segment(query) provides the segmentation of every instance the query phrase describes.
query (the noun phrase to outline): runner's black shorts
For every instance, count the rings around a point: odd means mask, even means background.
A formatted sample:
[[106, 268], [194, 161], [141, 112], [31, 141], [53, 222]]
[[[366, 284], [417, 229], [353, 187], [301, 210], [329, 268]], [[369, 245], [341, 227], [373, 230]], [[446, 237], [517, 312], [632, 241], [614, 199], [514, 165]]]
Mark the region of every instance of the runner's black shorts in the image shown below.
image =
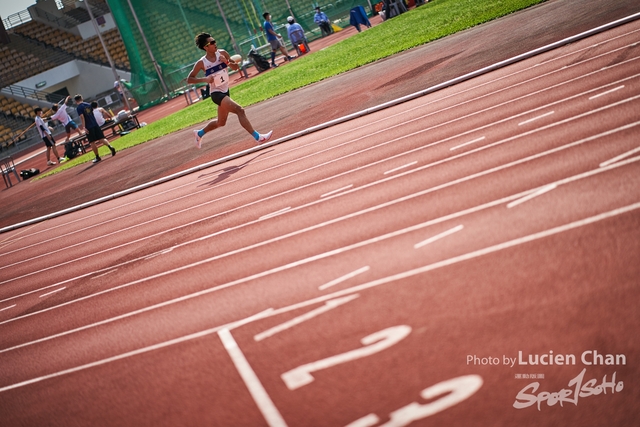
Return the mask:
[[55, 143], [53, 142], [53, 138], [50, 136], [44, 136], [46, 137], [42, 137], [46, 147], [55, 147]]
[[228, 91], [225, 92], [212, 92], [211, 91], [210, 96], [212, 100], [216, 105], [220, 106], [224, 98], [230, 96]]

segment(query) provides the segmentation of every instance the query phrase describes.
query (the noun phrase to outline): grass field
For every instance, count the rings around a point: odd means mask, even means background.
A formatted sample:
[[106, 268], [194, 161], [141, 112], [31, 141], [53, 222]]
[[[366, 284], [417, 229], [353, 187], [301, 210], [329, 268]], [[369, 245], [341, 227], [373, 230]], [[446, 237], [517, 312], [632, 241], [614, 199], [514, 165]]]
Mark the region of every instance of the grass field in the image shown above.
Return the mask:
[[[288, 65], [254, 77], [233, 88], [233, 99], [245, 107], [322, 80], [471, 27], [492, 20], [545, 1], [541, 0], [433, 0], [428, 3], [320, 51], [302, 57]], [[113, 144], [119, 151], [211, 119], [216, 115], [215, 104], [209, 102], [195, 104], [116, 140]], [[67, 162], [50, 172], [39, 176], [40, 178], [92, 160], [93, 154], [87, 154]], [[104, 146], [100, 150], [101, 155], [108, 153], [108, 149]]]

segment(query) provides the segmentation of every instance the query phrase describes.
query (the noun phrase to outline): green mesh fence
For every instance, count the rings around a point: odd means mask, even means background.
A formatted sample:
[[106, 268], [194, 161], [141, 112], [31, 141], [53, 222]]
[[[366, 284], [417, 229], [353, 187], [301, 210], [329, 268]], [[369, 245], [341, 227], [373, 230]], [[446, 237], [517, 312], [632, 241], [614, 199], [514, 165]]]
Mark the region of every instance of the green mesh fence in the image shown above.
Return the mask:
[[186, 78], [192, 66], [204, 53], [195, 46], [194, 39], [199, 32], [208, 32], [216, 38], [218, 46], [233, 54], [240, 53], [245, 59], [252, 46], [258, 48], [261, 54], [268, 50], [265, 46], [267, 42], [262, 29], [263, 19], [262, 14], [266, 11], [270, 12], [277, 31], [288, 41], [285, 25], [287, 16], [293, 16], [304, 29], [309, 41], [321, 37], [321, 31], [314, 22], [315, 7], [319, 6], [336, 26], [345, 27], [349, 25], [350, 9], [361, 5], [371, 17], [371, 3], [367, 0], [340, 0], [330, 3], [320, 3], [303, 0], [153, 0], [108, 0], [110, 9], [121, 33], [130, 60], [132, 79], [127, 86], [142, 109], [149, 106], [183, 89]]

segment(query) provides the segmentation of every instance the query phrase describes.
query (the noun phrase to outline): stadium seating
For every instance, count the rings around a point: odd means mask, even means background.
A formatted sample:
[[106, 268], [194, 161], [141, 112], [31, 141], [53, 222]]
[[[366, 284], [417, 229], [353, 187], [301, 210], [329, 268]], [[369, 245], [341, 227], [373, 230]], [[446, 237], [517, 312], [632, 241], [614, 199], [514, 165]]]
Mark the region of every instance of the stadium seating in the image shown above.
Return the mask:
[[[36, 116], [34, 110], [35, 106], [27, 103], [22, 103], [16, 100], [0, 94], [0, 150], [10, 147], [15, 142], [13, 138], [20, 135], [28, 126], [32, 124]], [[27, 138], [24, 134], [17, 141], [21, 141]]]
[[[94, 37], [84, 40], [80, 37], [57, 28], [49, 26], [41, 22], [34, 21], [30, 21], [19, 26], [12, 28], [13, 32], [27, 38], [64, 51], [80, 59], [98, 63], [104, 65], [108, 65], [108, 60], [98, 37]], [[130, 65], [124, 44], [121, 39], [117, 29], [113, 29], [102, 34], [103, 39], [112, 58], [116, 67], [120, 69], [130, 70]]]

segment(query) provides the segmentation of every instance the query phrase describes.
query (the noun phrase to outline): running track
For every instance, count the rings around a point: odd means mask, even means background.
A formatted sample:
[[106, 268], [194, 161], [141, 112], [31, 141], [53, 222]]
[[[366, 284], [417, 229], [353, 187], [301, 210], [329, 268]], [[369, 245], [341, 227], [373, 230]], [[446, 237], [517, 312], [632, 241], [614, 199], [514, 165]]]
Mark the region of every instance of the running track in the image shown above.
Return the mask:
[[[111, 201], [0, 236], [0, 416], [3, 425], [251, 425], [331, 426], [426, 425], [504, 426], [523, 425], [633, 425], [640, 415], [638, 379], [638, 295], [640, 224], [640, 22], [635, 22], [392, 108], [252, 153], [246, 157]], [[571, 389], [575, 377], [592, 388], [604, 382], [606, 393], [585, 390], [574, 402], [542, 400], [540, 405], [515, 397], [529, 386], [528, 395]], [[520, 350], [523, 358], [553, 355], [554, 365], [504, 365], [505, 358], [517, 358]], [[605, 356], [600, 364], [587, 365], [594, 351]], [[573, 354], [576, 364], [559, 364]]]

